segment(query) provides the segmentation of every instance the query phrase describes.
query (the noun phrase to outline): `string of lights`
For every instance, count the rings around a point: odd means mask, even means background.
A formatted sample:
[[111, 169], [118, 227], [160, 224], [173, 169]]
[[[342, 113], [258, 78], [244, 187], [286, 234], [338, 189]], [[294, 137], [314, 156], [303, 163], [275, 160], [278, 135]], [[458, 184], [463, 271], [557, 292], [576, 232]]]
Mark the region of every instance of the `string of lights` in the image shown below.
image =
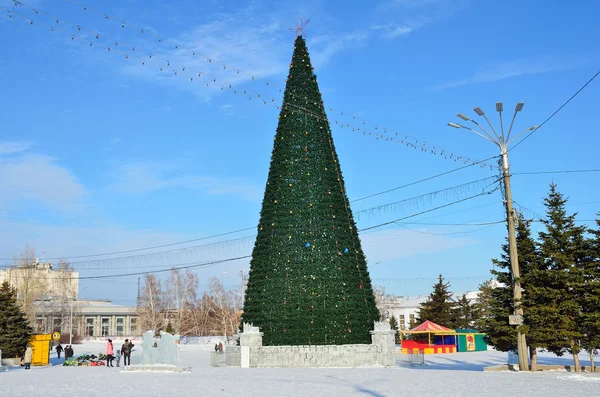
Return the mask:
[[[127, 59], [137, 59], [144, 66], [155, 66], [160, 72], [167, 71], [172, 72], [174, 77], [179, 76], [186, 76], [191, 83], [201, 81], [202, 77], [208, 79], [204, 81], [206, 87], [213, 85], [223, 91], [227, 90], [237, 94], [245, 95], [249, 100], [256, 99], [260, 101], [265, 105], [274, 105], [278, 110], [282, 109], [275, 97], [271, 97], [258, 93], [253, 93], [246, 89], [237, 89], [232, 84], [218, 79], [213, 75], [204, 71], [192, 71], [184, 66], [176, 66], [166, 59], [159, 63], [161, 56], [154, 52], [142, 49], [132, 44], [125, 43], [92, 29], [85, 28], [79, 24], [68, 21], [47, 13], [37, 8], [30, 7], [23, 2], [11, 0], [16, 6], [29, 8], [37, 15], [46, 16], [58, 25], [62, 24], [78, 30], [78, 34], [67, 32], [54, 26], [50, 26], [51, 31], [65, 33], [75, 42], [76, 38], [92, 47], [94, 46], [93, 41], [81, 36], [80, 32], [88, 32], [97, 40], [103, 39], [115, 44], [100, 44], [106, 47], [108, 51], [123, 55]], [[363, 127], [337, 120], [330, 121], [341, 128], [350, 129], [355, 132], [361, 132], [365, 135], [373, 136], [378, 140], [394, 143], [443, 157], [455, 161], [462, 161], [466, 163], [477, 163], [483, 168], [489, 166], [491, 170], [493, 166], [464, 156], [460, 156], [424, 141], [385, 127], [374, 126], [374, 131], [365, 129], [367, 123], [363, 122]], [[323, 118], [303, 107], [288, 103], [283, 109], [296, 113], [307, 115], [319, 119]], [[34, 18], [29, 18], [7, 8], [3, 8], [8, 14], [10, 18], [17, 16], [32, 25], [34, 24]], [[115, 47], [128, 48], [127, 52], [115, 48]], [[387, 135], [389, 130], [393, 135]], [[139, 54], [145, 54], [142, 58]], [[333, 108], [329, 107], [330, 113]], [[295, 96], [292, 92], [288, 94]], [[280, 93], [284, 92], [279, 88]]]
[[435, 198], [441, 195], [447, 198], [452, 195], [456, 197], [466, 193], [470, 193], [473, 191], [482, 191], [492, 184], [498, 182], [498, 177], [488, 177], [443, 189], [406, 199], [378, 206], [355, 212], [355, 216], [360, 221], [363, 214], [369, 217], [377, 213], [392, 211], [399, 209], [419, 207], [426, 201], [430, 202]]
[[[198, 246], [187, 247], [175, 250], [164, 251], [130, 256], [112, 258], [96, 259], [70, 262], [71, 265], [80, 269], [93, 270], [97, 269], [118, 268], [126, 268], [126, 264], [142, 263], [144, 264], [150, 261], [178, 259], [193, 254], [205, 253], [208, 248], [213, 248], [212, 252], [216, 251], [213, 247], [222, 247], [226, 244], [242, 243], [240, 242], [251, 243], [255, 235]], [[494, 191], [486, 192], [460, 200], [399, 219], [359, 230], [360, 232], [370, 230], [393, 223], [398, 224], [402, 220], [407, 219], [443, 208], [486, 194], [490, 194]], [[155, 267], [164, 267], [165, 265], [150, 266], [146, 265], [141, 266], [132, 266], [132, 268], [137, 268], [144, 267], [148, 268]], [[99, 267], [93, 267], [94, 264]]]
[[[249, 245], [253, 242], [255, 235], [249, 235], [244, 237], [205, 244], [169, 250], [140, 254], [108, 258], [90, 259], [70, 262], [71, 265], [80, 269], [93, 269], [95, 265], [98, 268], [121, 268], [127, 264], [137, 267], [136, 264], [145, 264], [152, 261], [172, 261], [208, 253], [222, 252], [229, 248], [240, 248]], [[462, 194], [471, 191], [471, 185], [478, 186], [488, 182], [490, 178], [475, 181], [415, 197], [400, 202], [392, 203], [389, 208], [395, 208], [394, 206], [404, 205], [411, 201], [415, 206], [423, 203], [425, 199], [430, 198], [434, 195], [452, 191], [458, 189]], [[364, 213], [378, 209], [381, 211], [385, 209], [380, 206], [358, 212], [357, 214]], [[225, 232], [223, 235], [230, 234]]]
[[[207, 63], [215, 63], [214, 57], [204, 54], [197, 49], [193, 49], [178, 41], [157, 33], [155, 29], [149, 28], [145, 28], [138, 24], [128, 21], [124, 18], [111, 16], [110, 14], [89, 6], [78, 0], [71, 0], [71, 4], [78, 5], [78, 8], [84, 12], [90, 11], [100, 16], [106, 22], [110, 22], [120, 24], [121, 29], [130, 28], [141, 35], [152, 36], [157, 43], [165, 45], [169, 45], [173, 49], [185, 52], [194, 57], [204, 58]], [[326, 106], [330, 113], [334, 112], [341, 116], [350, 117], [354, 120], [359, 122], [365, 128], [369, 123], [365, 120], [355, 115], [355, 113], [346, 111], [329, 106]], [[245, 75], [253, 81], [257, 80], [258, 77], [251, 73], [246, 72], [236, 66], [224, 63], [219, 64], [226, 70]], [[266, 86], [276, 87], [281, 94], [285, 89], [274, 82], [267, 79], [260, 79], [264, 81]], [[376, 125], [373, 125], [375, 131], [383, 130], [385, 135], [388, 131], [398, 134], [396, 130]], [[406, 140], [411, 139], [419, 143], [423, 140], [405, 135]], [[23, 4], [21, 1], [17, 3]]]
[[167, 269], [148, 271], [113, 274], [106, 275], [88, 276], [66, 277], [47, 277], [48, 280], [54, 279], [63, 280], [91, 280], [111, 278], [119, 277], [138, 276], [142, 275], [169, 272], [173, 270], [182, 270], [196, 268], [201, 268], [210, 267], [215, 265], [234, 261], [238, 260], [251, 258], [251, 255], [245, 255], [236, 257], [217, 260], [206, 262], [196, 262], [189, 264], [172, 266]]
[[[51, 260], [70, 259], [76, 259], [89, 258], [103, 256], [107, 256], [151, 250], [169, 247], [194, 242], [205, 240], [255, 229], [255, 227], [250, 227], [236, 230], [199, 238], [171, 243], [140, 248], [94, 254], [65, 256], [59, 257], [50, 257], [45, 259]], [[441, 173], [440, 173], [424, 178], [390, 189], [353, 200], [349, 202], [355, 202], [360, 201], [394, 191], [409, 187], [447, 175], [474, 166], [472, 165], [466, 165]], [[499, 156], [494, 156], [481, 161], [487, 161]], [[11, 260], [14, 258], [0, 258], [0, 260]], [[233, 240], [228, 240], [228, 242]]]
[[414, 214], [376, 225], [358, 230], [362, 232], [364, 231], [371, 230], [385, 226], [398, 223], [403, 220], [408, 219], [430, 212], [435, 211], [439, 209], [448, 207], [454, 205], [485, 195], [489, 195], [498, 190], [497, 186], [493, 191], [484, 192], [459, 200], [440, 206], [430, 209]]

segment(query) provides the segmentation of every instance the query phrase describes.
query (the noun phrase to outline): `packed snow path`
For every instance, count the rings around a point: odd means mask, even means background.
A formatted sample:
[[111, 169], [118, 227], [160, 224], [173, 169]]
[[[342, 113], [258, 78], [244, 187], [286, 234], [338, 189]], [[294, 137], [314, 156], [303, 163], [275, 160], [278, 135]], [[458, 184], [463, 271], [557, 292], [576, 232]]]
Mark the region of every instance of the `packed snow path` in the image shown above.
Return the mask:
[[[395, 368], [320, 369], [316, 368], [292, 369], [268, 369], [214, 368], [210, 366], [210, 353], [215, 343], [210, 343], [203, 345], [188, 345], [180, 346], [181, 367], [191, 367], [191, 372], [178, 373], [156, 372], [120, 372], [122, 368], [94, 367], [64, 367], [53, 351], [51, 358], [53, 366], [32, 368], [26, 371], [22, 367], [12, 368], [7, 372], [0, 372], [0, 394], [4, 397], [30, 396], [51, 397], [116, 395], [121, 396], [324, 396], [369, 396], [373, 397], [417, 395], [421, 397], [434, 396], [508, 396], [597, 395], [600, 385], [600, 374], [578, 374], [561, 371], [551, 371], [535, 373], [499, 372], [483, 372], [483, 367], [505, 363], [507, 354], [493, 351], [430, 356], [426, 356], [427, 365], [411, 367], [406, 364], [401, 355]], [[83, 345], [74, 345], [76, 353], [99, 353], [105, 348], [102, 342], [89, 342]], [[558, 357], [541, 354], [539, 360], [543, 364], [572, 364], [570, 357]], [[589, 361], [582, 355], [582, 365], [588, 365]], [[136, 348], [134, 355], [141, 354], [141, 348]]]

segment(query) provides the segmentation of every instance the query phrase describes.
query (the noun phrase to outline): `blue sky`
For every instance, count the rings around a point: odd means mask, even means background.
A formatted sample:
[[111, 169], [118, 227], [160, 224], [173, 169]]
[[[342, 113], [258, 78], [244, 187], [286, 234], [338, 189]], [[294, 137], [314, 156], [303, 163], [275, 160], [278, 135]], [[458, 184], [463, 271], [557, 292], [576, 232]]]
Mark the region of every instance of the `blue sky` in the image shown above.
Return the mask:
[[[487, 2], [434, 0], [254, 2], [227, 1], [202, 2], [182, 1], [175, 6], [163, 1], [78, 1], [25, 0], [16, 8], [11, 1], [0, 0], [0, 4], [16, 14], [0, 10], [0, 195], [0, 258], [11, 258], [29, 243], [42, 257], [69, 257], [82, 276], [144, 271], [251, 254], [254, 229], [161, 249], [92, 258], [72, 257], [155, 246], [256, 227], [262, 199], [283, 88], [293, 48], [294, 35], [289, 30], [300, 16], [311, 21], [306, 28], [308, 46], [325, 102], [350, 199], [356, 199], [464, 166], [438, 153], [484, 160], [499, 153], [497, 148], [472, 134], [446, 127], [459, 111], [477, 118], [471, 109], [481, 105], [496, 126], [495, 101], [504, 101], [507, 118], [518, 101], [526, 103], [515, 124], [516, 131], [541, 123], [597, 71], [600, 58], [596, 2], [530, 1]], [[500, 192], [494, 193], [408, 219], [406, 223], [371, 230], [360, 234], [374, 284], [400, 295], [428, 294], [436, 276], [441, 272], [458, 292], [473, 290], [488, 276], [492, 257], [497, 257], [507, 229], [501, 224], [487, 226], [451, 226], [443, 224], [496, 222], [504, 218]], [[596, 153], [600, 140], [596, 125], [599, 81], [594, 81], [553, 119], [509, 155], [513, 173], [597, 168]], [[489, 167], [471, 167], [426, 182], [353, 203], [359, 227], [366, 228], [440, 206], [476, 193], [465, 188], [370, 211], [364, 210], [496, 175]], [[528, 217], [543, 213], [542, 200], [553, 180], [570, 200], [568, 210], [579, 212], [578, 219], [593, 219], [600, 207], [598, 173], [514, 175], [513, 199], [526, 208]], [[113, 298], [118, 303], [134, 303], [137, 275], [111, 280], [81, 281], [83, 298]], [[231, 287], [240, 283], [239, 271], [248, 269], [247, 259], [196, 269], [203, 288], [214, 275]], [[387, 135], [432, 148], [438, 155], [374, 137], [385, 127]]]

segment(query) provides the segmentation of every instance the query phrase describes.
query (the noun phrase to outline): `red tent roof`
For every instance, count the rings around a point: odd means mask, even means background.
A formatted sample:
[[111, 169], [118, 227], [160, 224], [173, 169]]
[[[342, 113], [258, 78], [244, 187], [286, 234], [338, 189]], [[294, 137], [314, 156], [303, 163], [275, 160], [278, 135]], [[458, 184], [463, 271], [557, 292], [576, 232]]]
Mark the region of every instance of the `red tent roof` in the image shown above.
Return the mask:
[[411, 331], [422, 332], [454, 332], [454, 330], [439, 325], [428, 320], [418, 326], [410, 330]]

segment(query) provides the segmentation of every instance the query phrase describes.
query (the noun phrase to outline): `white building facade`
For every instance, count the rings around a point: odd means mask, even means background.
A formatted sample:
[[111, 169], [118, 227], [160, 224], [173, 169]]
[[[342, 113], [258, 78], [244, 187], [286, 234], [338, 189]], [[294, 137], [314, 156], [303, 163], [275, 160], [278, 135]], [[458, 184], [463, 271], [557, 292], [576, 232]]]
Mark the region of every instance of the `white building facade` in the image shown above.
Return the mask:
[[[415, 297], [403, 296], [383, 295], [379, 300], [378, 307], [382, 316], [388, 321], [391, 316], [395, 317], [399, 330], [408, 330], [418, 325], [416, 321], [421, 304], [425, 303], [428, 299], [428, 296], [417, 296]], [[479, 295], [479, 291], [469, 291], [469, 292], [457, 294], [453, 294], [451, 299], [457, 302], [464, 294], [470, 303], [474, 303]]]

